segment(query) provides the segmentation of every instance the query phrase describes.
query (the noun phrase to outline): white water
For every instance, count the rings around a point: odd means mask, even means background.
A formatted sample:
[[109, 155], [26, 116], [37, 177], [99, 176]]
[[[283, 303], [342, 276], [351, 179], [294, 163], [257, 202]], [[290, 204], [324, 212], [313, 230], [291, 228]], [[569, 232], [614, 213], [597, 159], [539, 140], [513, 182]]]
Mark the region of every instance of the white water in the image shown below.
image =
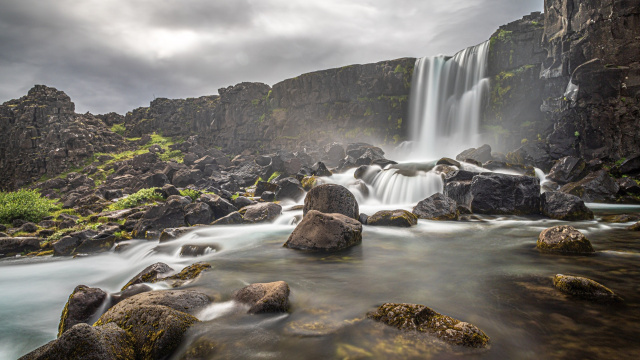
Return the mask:
[[489, 81], [486, 77], [486, 72], [489, 41], [463, 50], [452, 57], [440, 56], [422, 58], [417, 60], [414, 70], [409, 105], [409, 116], [413, 145], [412, 157], [420, 159], [433, 159], [458, 153], [467, 148], [478, 145], [481, 108], [489, 87]]

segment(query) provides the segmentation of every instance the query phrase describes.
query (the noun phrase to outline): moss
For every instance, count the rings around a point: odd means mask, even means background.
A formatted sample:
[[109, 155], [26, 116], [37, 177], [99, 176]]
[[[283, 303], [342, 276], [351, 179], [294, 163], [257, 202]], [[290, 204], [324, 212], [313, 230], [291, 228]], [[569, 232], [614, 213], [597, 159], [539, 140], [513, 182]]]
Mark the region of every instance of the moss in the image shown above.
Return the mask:
[[302, 180], [301, 182], [302, 186], [305, 191], [309, 191], [310, 190], [317, 185], [317, 180], [319, 179], [315, 176], [305, 176]]
[[612, 290], [597, 282], [587, 278], [563, 275], [561, 274], [556, 274], [553, 279], [553, 284], [555, 288], [564, 293], [589, 300], [600, 301], [619, 301], [621, 300]]

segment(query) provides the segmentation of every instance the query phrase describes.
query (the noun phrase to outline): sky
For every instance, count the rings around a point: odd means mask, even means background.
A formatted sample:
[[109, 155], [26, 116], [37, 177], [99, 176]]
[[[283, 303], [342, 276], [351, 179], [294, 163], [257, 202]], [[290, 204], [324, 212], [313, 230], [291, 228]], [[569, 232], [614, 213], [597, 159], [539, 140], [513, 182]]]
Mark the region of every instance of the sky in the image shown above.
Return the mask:
[[483, 42], [500, 26], [532, 12], [543, 10], [543, 0], [323, 0], [319, 1], [299, 0], [0, 0], [0, 103], [23, 96], [36, 84], [52, 86], [67, 93], [76, 104], [76, 112], [99, 114], [113, 111], [122, 114], [141, 106], [146, 106], [156, 97], [183, 98], [217, 94], [218, 89], [246, 81], [273, 84], [304, 73], [354, 64], [362, 64], [405, 57], [419, 57], [443, 54], [452, 55], [463, 48]]

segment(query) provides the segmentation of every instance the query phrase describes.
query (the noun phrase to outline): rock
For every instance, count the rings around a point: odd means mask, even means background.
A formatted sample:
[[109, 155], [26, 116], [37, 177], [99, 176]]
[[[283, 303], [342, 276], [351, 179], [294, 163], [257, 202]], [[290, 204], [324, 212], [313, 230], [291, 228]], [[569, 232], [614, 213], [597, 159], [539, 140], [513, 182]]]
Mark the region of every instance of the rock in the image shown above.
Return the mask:
[[593, 301], [612, 302], [623, 301], [620, 297], [616, 295], [613, 291], [597, 282], [587, 278], [556, 274], [553, 280], [554, 287], [563, 293]]
[[332, 172], [327, 169], [326, 165], [322, 162], [316, 162], [311, 168], [313, 176], [324, 177], [333, 176]]
[[423, 305], [411, 304], [405, 304], [385, 303], [376, 310], [367, 314], [368, 318], [372, 319], [397, 328], [401, 330], [422, 332], [432, 334], [449, 343], [456, 345], [479, 348], [483, 348], [488, 346], [490, 339], [482, 330], [471, 324], [457, 320], [446, 315], [440, 314], [429, 308]]
[[449, 158], [444, 157], [446, 158], [442, 158], [436, 162], [436, 165], [445, 165], [454, 166], [460, 168], [461, 166], [460, 162]]
[[616, 196], [619, 190], [619, 186], [615, 180], [604, 170], [601, 170], [594, 173], [591, 173], [581, 180], [564, 185], [560, 190], [560, 191], [580, 197], [584, 202], [611, 202], [615, 201]]
[[513, 164], [505, 162], [496, 161], [492, 160], [482, 164], [482, 167], [489, 170], [496, 171], [501, 170], [505, 170], [513, 172], [517, 172], [518, 174], [523, 175], [535, 177], [536, 175], [534, 167], [527, 165], [517, 164]]
[[54, 256], [68, 256], [72, 254], [75, 250], [77, 246], [81, 244], [83, 240], [75, 236], [64, 236], [54, 243], [53, 242]]
[[303, 214], [305, 215], [311, 210], [315, 210], [324, 213], [338, 213], [357, 220], [359, 217], [359, 207], [355, 196], [346, 188], [340, 185], [332, 184], [324, 184], [315, 187], [308, 192], [304, 201]]
[[263, 167], [268, 166], [272, 164], [272, 160], [271, 157], [267, 156], [259, 155], [254, 160], [256, 164]]
[[469, 159], [474, 160], [482, 164], [493, 159], [491, 155], [491, 147], [486, 144], [478, 148], [471, 148], [464, 151], [456, 156], [456, 160], [460, 161], [464, 161], [468, 162]]
[[396, 210], [390, 211], [386, 210], [377, 212], [373, 215], [367, 218], [367, 225], [378, 226], [410, 227], [416, 225], [418, 217], [412, 213], [405, 210]]
[[634, 195], [640, 195], [640, 185], [630, 178], [619, 178], [621, 179], [616, 179], [617, 184], [618, 182], [619, 188], [619, 193], [625, 195], [623, 194]]
[[615, 215], [611, 215], [603, 216], [602, 219], [603, 222], [612, 223], [622, 223], [635, 222], [639, 220], [640, 220], [640, 215], [638, 214], [619, 214]]
[[160, 275], [172, 272], [174, 270], [165, 263], [158, 262], [149, 266], [144, 269], [130, 280], [127, 284], [122, 287], [121, 291], [125, 291], [129, 287], [133, 285], [144, 283], [151, 283], [162, 277]]
[[578, 180], [586, 175], [587, 164], [584, 159], [570, 156], [559, 159], [552, 168], [547, 178], [560, 184], [564, 184]]
[[50, 342], [43, 346], [21, 357], [20, 360], [43, 360], [50, 359], [83, 360], [87, 359], [96, 360], [128, 360], [136, 358], [136, 354], [135, 345], [132, 336], [115, 324], [107, 324], [103, 326], [92, 326], [82, 323], [74, 326], [67, 331], [59, 338]]
[[180, 256], [185, 257], [195, 257], [205, 255], [205, 254], [217, 251], [219, 249], [217, 245], [213, 244], [207, 245], [182, 245], [180, 252]]
[[528, 215], [540, 213], [540, 189], [539, 180], [533, 177], [501, 174], [493, 173], [495, 174], [484, 174], [475, 176], [471, 183], [471, 191], [472, 197], [471, 208], [474, 213], [501, 215]]
[[321, 183], [317, 176], [305, 176], [300, 182], [302, 186], [305, 191], [309, 191], [310, 190], [318, 185], [322, 184]]
[[2, 257], [19, 254], [25, 252], [29, 253], [35, 251], [40, 250], [40, 239], [36, 237], [0, 237], [0, 257]]
[[31, 222], [26, 222], [20, 226], [18, 230], [19, 232], [34, 233], [38, 230], [38, 226], [35, 224]]
[[289, 309], [289, 299], [290, 289], [288, 284], [282, 281], [267, 283], [258, 283], [252, 284], [234, 293], [233, 298], [234, 300], [251, 306], [247, 313], [253, 314], [287, 312]]
[[478, 173], [473, 172], [465, 170], [455, 170], [451, 172], [450, 172], [445, 175], [445, 183], [457, 181], [470, 181], [472, 180], [474, 176], [478, 175]]
[[201, 202], [198, 202], [187, 205], [184, 210], [186, 211], [185, 218], [185, 222], [191, 226], [199, 224], [210, 224], [213, 219], [213, 211], [207, 203]]
[[272, 202], [276, 200], [276, 194], [272, 192], [266, 191], [265, 193], [264, 191], [260, 197], [261, 200], [268, 202]]
[[516, 150], [507, 154], [506, 157], [508, 162], [514, 164], [519, 164], [533, 166], [541, 169], [545, 172], [549, 172], [553, 164], [547, 145], [541, 142], [531, 142], [522, 146]]
[[280, 205], [273, 203], [258, 203], [253, 205], [247, 206], [240, 210], [240, 214], [242, 214], [244, 222], [249, 223], [273, 222], [282, 212], [282, 208]]
[[234, 206], [238, 209], [240, 209], [247, 206], [257, 204], [257, 202], [250, 199], [246, 197], [242, 196], [238, 196], [233, 202], [234, 202]]
[[456, 202], [460, 206], [464, 206], [470, 208], [472, 200], [471, 187], [471, 181], [447, 181], [444, 186], [444, 195], [449, 198]]
[[58, 337], [75, 325], [81, 323], [91, 323], [92, 319], [108, 298], [108, 294], [99, 288], [91, 288], [84, 285], [78, 285], [73, 291], [64, 307], [61, 317], [58, 330]]
[[186, 267], [177, 274], [166, 277], [159, 278], [151, 282], [164, 281], [168, 281], [173, 283], [172, 286], [174, 287], [181, 286], [188, 282], [197, 278], [202, 272], [211, 268], [210, 264], [203, 262], [199, 262], [190, 265]]
[[178, 228], [169, 228], [163, 229], [163, 230], [160, 235], [159, 240], [160, 243], [171, 241], [176, 239], [194, 229], [191, 227], [180, 227]]
[[314, 210], [309, 210], [304, 216], [302, 220], [296, 227], [288, 239], [284, 246], [289, 248], [303, 250], [330, 251], [338, 251], [359, 244], [362, 240], [362, 224], [358, 221], [344, 215], [336, 213], [331, 214], [327, 214]]
[[213, 213], [213, 218], [218, 219], [224, 217], [232, 213], [237, 211], [236, 206], [232, 205], [229, 201], [217, 195], [213, 194], [202, 194], [197, 201], [205, 203], [210, 207]]
[[552, 191], [554, 192], [546, 192], [541, 195], [541, 213], [547, 217], [560, 220], [569, 221], [590, 220], [594, 218], [594, 214], [584, 203], [579, 197], [565, 193]]
[[368, 223], [369, 216], [367, 214], [361, 213], [360, 213], [358, 221], [359, 220], [363, 225], [367, 225]]
[[164, 204], [155, 205], [145, 212], [144, 217], [135, 225], [133, 232], [134, 237], [144, 237], [145, 232], [152, 230], [158, 231], [159, 230], [170, 227], [181, 227], [186, 225], [185, 220], [185, 215], [184, 206], [189, 203], [187, 200], [177, 196], [170, 196]]
[[265, 191], [268, 191], [274, 193], [279, 189], [278, 185], [276, 184], [264, 181], [258, 181], [256, 184], [256, 189], [254, 192], [254, 196], [258, 197], [262, 195]]
[[573, 253], [580, 254], [590, 254], [595, 252], [589, 240], [580, 232], [573, 227], [566, 225], [556, 226], [542, 231], [538, 238], [537, 245], [537, 249], [547, 252]]
[[331, 144], [326, 146], [325, 151], [326, 155], [325, 156], [326, 162], [331, 166], [335, 166], [346, 156], [345, 149], [340, 144], [336, 143]]
[[175, 173], [172, 180], [172, 184], [179, 188], [186, 187], [189, 185], [195, 185], [199, 181], [203, 179], [204, 175], [202, 171], [198, 169], [182, 169]]
[[621, 175], [639, 175], [640, 173], [640, 156], [636, 156], [625, 160], [620, 165], [617, 170]]
[[414, 207], [412, 212], [420, 219], [435, 220], [458, 220], [459, 215], [456, 202], [452, 199], [440, 193], [436, 193], [428, 198], [421, 201]]
[[627, 230], [636, 231], [640, 231], [640, 222], [638, 222], [628, 227], [627, 226]]
[[103, 252], [108, 251], [115, 245], [116, 239], [115, 235], [110, 235], [104, 234], [103, 236], [85, 239], [77, 246], [74, 252], [78, 253], [87, 254]]
[[279, 188], [276, 193], [276, 197], [279, 201], [288, 199], [296, 202], [304, 196], [305, 192], [300, 182], [296, 179], [290, 177], [279, 180], [277, 184]]
[[192, 166], [198, 158], [198, 155], [194, 153], [188, 153], [184, 155], [183, 159], [183, 163], [188, 166]]
[[150, 291], [154, 290], [149, 285], [140, 283], [142, 284], [138, 284], [129, 286], [126, 290], [115, 293], [110, 294], [111, 302], [109, 308], [122, 301], [129, 298], [141, 293]]
[[211, 225], [233, 225], [240, 224], [244, 223], [244, 219], [242, 215], [238, 212], [237, 211], [225, 216], [220, 218], [213, 222]]

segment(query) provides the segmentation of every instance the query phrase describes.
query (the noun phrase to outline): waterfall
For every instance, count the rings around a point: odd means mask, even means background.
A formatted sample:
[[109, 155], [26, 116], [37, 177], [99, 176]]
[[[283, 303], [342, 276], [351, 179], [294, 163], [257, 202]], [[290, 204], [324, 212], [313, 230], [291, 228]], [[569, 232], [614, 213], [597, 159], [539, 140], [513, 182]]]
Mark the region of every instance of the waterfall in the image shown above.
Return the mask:
[[486, 77], [487, 60], [489, 45], [488, 41], [479, 45], [462, 50], [452, 57], [442, 56], [428, 57], [417, 59], [414, 69], [409, 105], [409, 118], [413, 143], [413, 158], [432, 159], [444, 156], [452, 157], [464, 149], [478, 145], [480, 117], [484, 98], [489, 88], [489, 81]]

